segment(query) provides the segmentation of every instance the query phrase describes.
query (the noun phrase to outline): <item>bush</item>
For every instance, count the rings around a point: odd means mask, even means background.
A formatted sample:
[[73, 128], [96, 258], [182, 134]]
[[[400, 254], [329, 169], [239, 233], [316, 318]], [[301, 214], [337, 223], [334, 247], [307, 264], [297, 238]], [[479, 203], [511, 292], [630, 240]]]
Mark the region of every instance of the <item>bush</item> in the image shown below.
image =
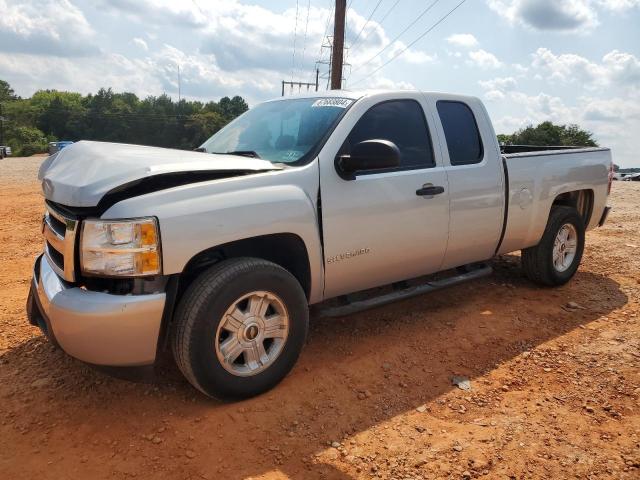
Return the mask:
[[18, 127], [10, 132], [11, 134], [8, 139], [8, 145], [16, 145], [13, 155], [16, 156], [29, 156], [38, 153], [47, 152], [48, 146], [48, 142], [44, 133], [38, 129], [33, 127]]

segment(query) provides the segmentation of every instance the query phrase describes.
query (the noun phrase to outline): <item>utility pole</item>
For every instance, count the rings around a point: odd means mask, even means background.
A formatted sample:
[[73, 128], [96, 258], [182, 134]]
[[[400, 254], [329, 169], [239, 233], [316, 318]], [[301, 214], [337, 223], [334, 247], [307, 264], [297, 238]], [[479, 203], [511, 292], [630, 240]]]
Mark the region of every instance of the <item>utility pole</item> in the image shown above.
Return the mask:
[[336, 0], [334, 23], [334, 27], [333, 44], [331, 60], [331, 90], [340, 89], [342, 85], [344, 46], [345, 20], [346, 14], [346, 0]]
[[177, 67], [178, 79], [178, 102], [180, 105], [181, 99], [181, 79], [180, 70], [180, 66], [178, 63]]

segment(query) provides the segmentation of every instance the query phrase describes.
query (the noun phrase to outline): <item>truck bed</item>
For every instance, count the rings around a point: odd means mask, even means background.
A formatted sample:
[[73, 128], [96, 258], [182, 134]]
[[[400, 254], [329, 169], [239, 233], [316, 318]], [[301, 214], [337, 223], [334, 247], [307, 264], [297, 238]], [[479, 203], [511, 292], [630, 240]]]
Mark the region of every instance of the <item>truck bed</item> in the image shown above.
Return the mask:
[[540, 145], [500, 145], [500, 149], [502, 154], [512, 154], [519, 153], [536, 152], [545, 151], [568, 150], [574, 150], [579, 149], [590, 148], [592, 147], [568, 146], [562, 146]]
[[609, 148], [590, 147], [588, 148], [560, 147], [518, 146], [501, 146], [502, 150], [513, 151], [502, 155], [503, 160], [507, 201], [503, 239], [497, 253], [506, 253], [536, 245], [544, 232], [550, 209], [554, 202], [565, 201], [562, 196], [568, 192], [584, 191], [584, 197], [589, 204], [584, 207], [589, 212], [585, 216], [586, 228], [590, 229], [596, 226], [606, 206], [609, 170], [611, 163], [611, 153]]

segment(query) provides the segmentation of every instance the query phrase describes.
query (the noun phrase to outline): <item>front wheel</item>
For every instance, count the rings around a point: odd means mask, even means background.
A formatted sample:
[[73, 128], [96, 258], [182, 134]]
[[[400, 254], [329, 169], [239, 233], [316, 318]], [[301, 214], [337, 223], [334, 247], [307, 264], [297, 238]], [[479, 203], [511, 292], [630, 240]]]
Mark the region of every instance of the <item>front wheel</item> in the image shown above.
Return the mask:
[[304, 344], [308, 329], [308, 311], [306, 297], [302, 288], [294, 276], [276, 264], [256, 258], [228, 259], [204, 272], [186, 291], [176, 311], [172, 340], [174, 356], [179, 368], [191, 384], [207, 395], [220, 398], [242, 398], [257, 395], [273, 387], [284, 378], [294, 365]]
[[585, 235], [585, 228], [582, 218], [575, 208], [566, 206], [553, 206], [542, 239], [538, 245], [522, 250], [522, 266], [527, 277], [536, 283], [547, 286], [556, 286], [564, 284], [572, 278], [578, 269], [584, 249]]

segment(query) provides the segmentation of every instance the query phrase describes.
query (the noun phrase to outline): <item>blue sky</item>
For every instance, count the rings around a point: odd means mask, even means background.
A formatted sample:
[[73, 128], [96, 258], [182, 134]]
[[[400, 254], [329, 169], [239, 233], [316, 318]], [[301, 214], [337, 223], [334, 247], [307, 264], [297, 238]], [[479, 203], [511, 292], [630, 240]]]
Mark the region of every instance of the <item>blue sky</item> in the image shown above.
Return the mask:
[[[640, 0], [467, 0], [457, 10], [398, 57], [392, 59], [460, 2], [456, 0], [348, 0], [347, 32], [348, 62], [353, 66], [345, 71], [347, 88], [414, 88], [476, 95], [484, 100], [499, 133], [508, 133], [528, 124], [548, 120], [560, 123], [576, 123], [593, 131], [600, 144], [612, 147], [616, 164], [640, 167]], [[312, 81], [315, 63], [320, 57], [320, 47], [330, 15], [331, 1], [195, 0], [0, 0], [0, 77], [10, 82], [19, 95], [28, 96], [38, 89], [51, 88], [89, 93], [103, 87], [145, 95], [168, 94], [177, 98], [177, 70], [180, 65], [183, 97], [205, 100], [240, 94], [252, 104], [279, 95], [281, 79]], [[395, 41], [396, 37], [430, 5], [434, 5]]]

